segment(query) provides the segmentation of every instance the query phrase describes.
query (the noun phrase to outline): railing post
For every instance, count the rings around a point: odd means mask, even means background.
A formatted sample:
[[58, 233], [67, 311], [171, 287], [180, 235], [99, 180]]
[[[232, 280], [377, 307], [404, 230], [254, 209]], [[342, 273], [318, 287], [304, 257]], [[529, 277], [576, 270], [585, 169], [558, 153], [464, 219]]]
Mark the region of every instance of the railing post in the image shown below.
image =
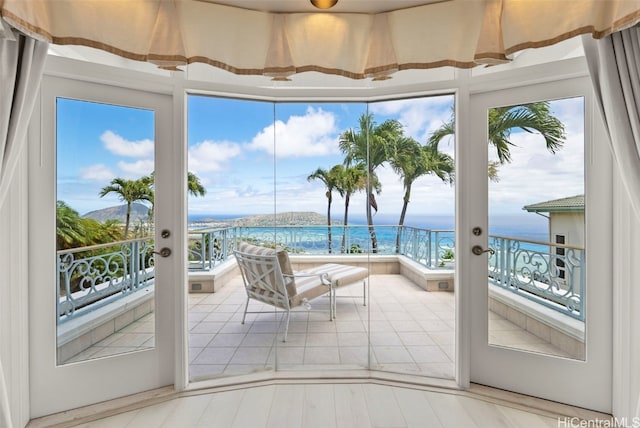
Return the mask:
[[141, 258], [139, 240], [134, 240], [136, 241], [131, 242], [131, 256], [133, 263], [131, 274], [133, 275], [131, 287], [132, 291], [138, 288], [139, 282], [140, 270], [141, 266], [140, 259]]
[[580, 294], [580, 302], [579, 307], [580, 315], [579, 319], [583, 322], [586, 318], [585, 293], [585, 254], [584, 250], [580, 250], [580, 262], [579, 266], [580, 266], [579, 272], [580, 276], [579, 284]]
[[221, 250], [222, 254], [222, 260], [226, 260], [228, 256], [228, 230], [230, 230], [226, 228], [222, 230], [222, 246]]
[[503, 269], [502, 267], [503, 275], [503, 283], [505, 287], [511, 287], [511, 262], [512, 258], [511, 245], [511, 240], [507, 239], [501, 239], [503, 248]]
[[206, 256], [206, 235], [205, 233], [201, 233], [200, 237], [201, 243], [200, 241], [201, 247], [200, 254], [202, 270], [205, 270], [206, 266], [205, 264]]
[[[59, 323], [60, 317], [60, 302], [61, 298], [60, 291], [61, 264], [61, 257], [58, 253], [56, 256], [57, 271], [56, 290], [56, 317], [57, 323]], [[65, 274], [65, 289], [68, 290], [69, 288], [66, 283], [67, 283], [66, 278], [66, 272]]]
[[440, 264], [440, 252], [439, 254], [440, 246], [440, 235], [439, 231], [435, 231], [435, 267], [438, 267]]
[[[427, 230], [427, 255], [426, 253], [427, 259], [427, 266], [429, 267], [433, 267], [432, 256], [433, 248], [434, 246], [432, 241], [431, 243], [431, 230]], [[418, 234], [416, 230], [416, 235]]]

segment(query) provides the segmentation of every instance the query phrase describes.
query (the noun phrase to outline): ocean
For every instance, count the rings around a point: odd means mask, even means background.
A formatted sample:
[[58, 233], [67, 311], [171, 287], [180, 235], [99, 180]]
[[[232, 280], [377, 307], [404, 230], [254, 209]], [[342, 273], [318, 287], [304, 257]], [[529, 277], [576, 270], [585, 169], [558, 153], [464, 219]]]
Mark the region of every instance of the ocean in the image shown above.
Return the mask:
[[[491, 216], [489, 220], [489, 234], [542, 242], [549, 242], [548, 219], [532, 213], [519, 213], [517, 214]], [[419, 228], [434, 230], [454, 230], [455, 220], [452, 215], [414, 215], [408, 214], [404, 222], [405, 226], [411, 226]], [[247, 216], [249, 214], [231, 214], [227, 215], [209, 214], [193, 214], [188, 217], [189, 225], [205, 222], [209, 223], [217, 221], [223, 222]], [[399, 219], [397, 215], [375, 215], [374, 220], [374, 225], [385, 226], [396, 225]], [[366, 225], [366, 218], [353, 216], [350, 220], [350, 225]]]

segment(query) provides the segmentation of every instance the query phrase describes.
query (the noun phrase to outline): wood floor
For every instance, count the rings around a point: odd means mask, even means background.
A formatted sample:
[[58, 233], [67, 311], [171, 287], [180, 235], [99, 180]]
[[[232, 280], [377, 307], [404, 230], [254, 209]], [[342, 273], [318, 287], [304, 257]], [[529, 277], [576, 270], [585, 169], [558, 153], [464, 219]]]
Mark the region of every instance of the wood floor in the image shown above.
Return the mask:
[[340, 427], [352, 428], [365, 427], [428, 427], [477, 428], [519, 427], [523, 428], [577, 426], [580, 420], [590, 421], [607, 419], [606, 415], [479, 386], [472, 387], [471, 391], [459, 391], [436, 387], [415, 387], [371, 382], [319, 383], [293, 383], [259, 385], [222, 391], [205, 389], [176, 393], [160, 393], [156, 396], [131, 404], [121, 401], [119, 408], [105, 410], [105, 405], [94, 405], [89, 411], [81, 412], [74, 417], [74, 411], [33, 421], [27, 427], [155, 428], [222, 427], [226, 428], [287, 427], [321, 428]]

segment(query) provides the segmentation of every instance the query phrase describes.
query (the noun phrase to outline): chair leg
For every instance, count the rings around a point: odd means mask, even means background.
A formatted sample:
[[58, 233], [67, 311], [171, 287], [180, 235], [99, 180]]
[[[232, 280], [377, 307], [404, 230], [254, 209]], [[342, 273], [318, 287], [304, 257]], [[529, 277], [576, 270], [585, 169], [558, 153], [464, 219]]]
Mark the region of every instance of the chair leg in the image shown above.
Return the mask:
[[247, 300], [245, 306], [243, 317], [241, 324], [244, 324], [248, 308], [249, 300], [251, 299], [247, 298]]
[[336, 297], [335, 294], [335, 290], [331, 284], [330, 287], [330, 297], [329, 295], [330, 301], [330, 321], [334, 320], [336, 315], [335, 312], [335, 301]]
[[284, 337], [283, 342], [286, 342], [288, 331], [289, 324], [290, 318], [290, 310], [287, 310], [287, 315], [285, 327]]
[[363, 306], [366, 306], [366, 280], [363, 280]]

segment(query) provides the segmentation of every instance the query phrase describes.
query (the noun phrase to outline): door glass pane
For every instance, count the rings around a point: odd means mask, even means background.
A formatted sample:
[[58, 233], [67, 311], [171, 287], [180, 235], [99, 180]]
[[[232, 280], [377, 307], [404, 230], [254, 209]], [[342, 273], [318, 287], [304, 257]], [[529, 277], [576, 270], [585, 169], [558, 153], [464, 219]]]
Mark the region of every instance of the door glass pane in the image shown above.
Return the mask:
[[489, 112], [489, 246], [488, 283], [489, 291], [489, 344], [577, 359], [585, 359], [585, 256], [584, 99], [579, 97], [523, 105], [493, 108]]
[[[454, 97], [449, 95], [371, 103], [368, 109], [372, 122], [369, 131], [369, 159], [373, 180], [378, 186], [374, 188], [375, 203], [370, 221], [362, 219], [373, 224], [375, 235], [371, 236], [371, 270], [374, 274], [370, 283], [370, 326], [372, 367], [380, 370], [446, 378], [454, 378], [455, 309], [454, 304], [455, 247], [454, 249], [455, 190], [453, 186], [454, 170]], [[389, 263], [388, 255], [396, 255], [395, 264]]]
[[[276, 103], [275, 133], [277, 238], [278, 245], [288, 250], [293, 271], [312, 276], [296, 278], [297, 290], [286, 342], [278, 341], [277, 366], [279, 370], [312, 369], [361, 369], [368, 366], [368, 312], [366, 302], [368, 263], [366, 252], [369, 244], [368, 235], [363, 221], [366, 204], [366, 158], [345, 162], [346, 154], [341, 143], [349, 129], [357, 129], [359, 119], [365, 114], [366, 106], [360, 103]], [[343, 275], [344, 281], [339, 281], [335, 275]], [[299, 300], [299, 295], [307, 300], [307, 304]], [[329, 274], [323, 285], [322, 275]]]
[[[270, 103], [199, 96], [189, 96], [189, 178], [196, 177], [207, 192], [189, 198], [189, 277], [190, 379], [271, 369], [288, 370], [370, 368], [453, 378], [454, 314], [453, 282], [455, 270], [453, 160], [453, 95], [370, 104], [346, 103]], [[234, 253], [242, 242], [286, 251], [290, 262], [278, 264], [281, 271], [312, 275], [295, 279], [296, 290], [285, 286], [291, 312], [283, 304], [268, 303], [263, 294], [249, 298], [252, 279], [241, 276]], [[344, 280], [332, 281], [335, 270], [347, 273]], [[329, 273], [328, 283], [322, 284], [321, 273]]]
[[274, 168], [273, 103], [190, 95], [188, 99], [188, 161], [189, 201], [188, 248], [189, 270], [188, 274], [189, 364], [190, 380], [268, 370], [275, 368], [275, 348], [282, 322], [282, 313], [277, 307], [256, 299], [248, 300], [248, 293], [234, 255], [241, 242], [273, 248], [275, 231], [274, 202]]
[[154, 300], [153, 207], [154, 132], [155, 122], [153, 111], [70, 99], [57, 98], [57, 268], [57, 363], [62, 364], [152, 348], [155, 342]]

